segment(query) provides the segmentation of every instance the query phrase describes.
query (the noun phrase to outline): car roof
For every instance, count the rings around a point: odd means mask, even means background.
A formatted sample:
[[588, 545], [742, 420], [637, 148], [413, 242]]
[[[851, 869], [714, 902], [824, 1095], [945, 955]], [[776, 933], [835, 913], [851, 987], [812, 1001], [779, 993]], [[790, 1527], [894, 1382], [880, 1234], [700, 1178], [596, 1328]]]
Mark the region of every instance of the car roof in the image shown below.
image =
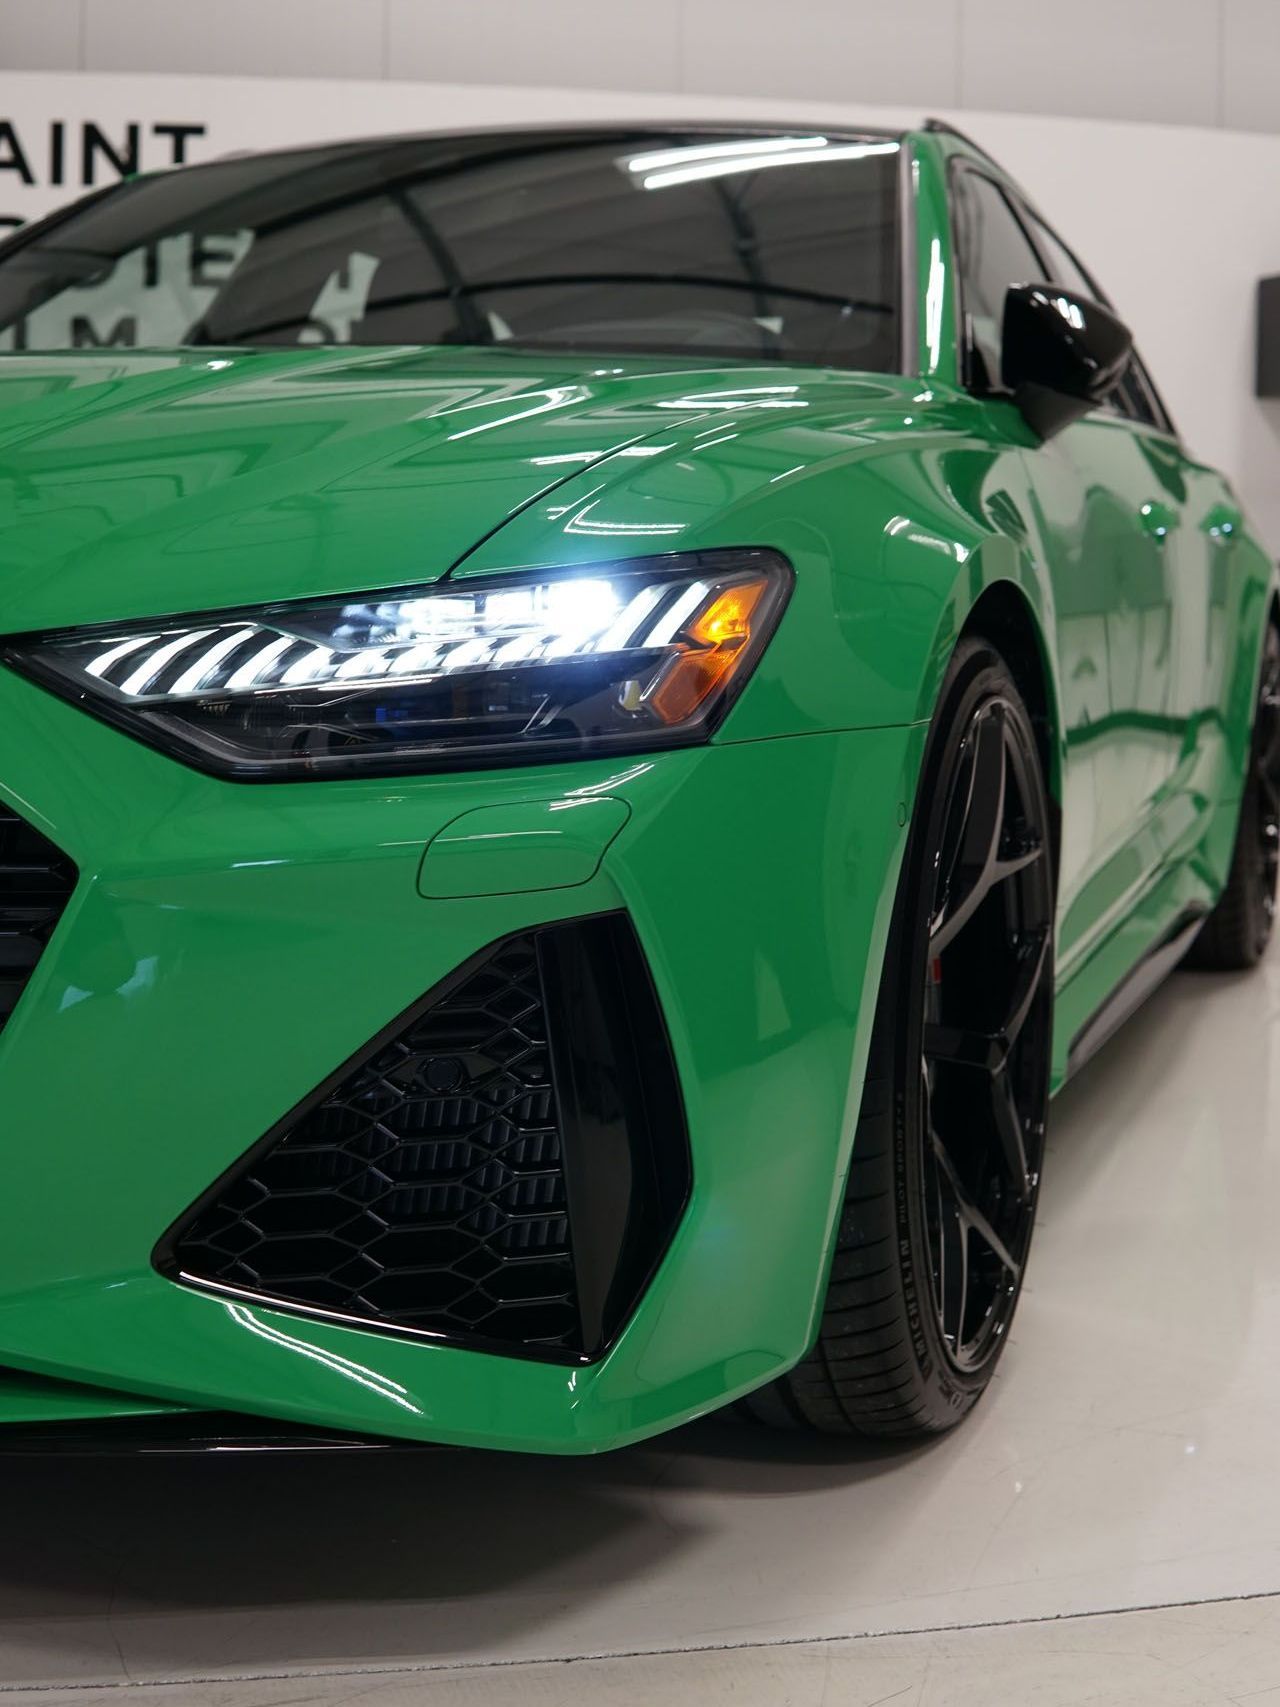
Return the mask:
[[214, 164], [222, 160], [264, 155], [283, 156], [329, 150], [335, 153], [357, 153], [381, 148], [443, 141], [492, 140], [528, 136], [568, 142], [598, 138], [686, 137], [707, 136], [781, 138], [800, 134], [819, 134], [840, 141], [903, 141], [909, 131], [875, 126], [816, 123], [810, 118], [793, 123], [716, 120], [636, 120], [541, 121], [446, 128], [329, 139], [319, 138], [278, 147], [232, 151], [200, 164]]

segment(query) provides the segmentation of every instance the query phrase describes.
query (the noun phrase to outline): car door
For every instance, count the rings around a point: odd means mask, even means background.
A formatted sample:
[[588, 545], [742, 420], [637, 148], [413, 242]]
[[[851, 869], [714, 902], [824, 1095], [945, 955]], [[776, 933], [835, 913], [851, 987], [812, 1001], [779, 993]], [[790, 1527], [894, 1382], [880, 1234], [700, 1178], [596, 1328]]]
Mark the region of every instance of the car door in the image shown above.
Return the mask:
[[[1122, 605], [1110, 619], [1111, 675], [1121, 678], [1121, 698], [1133, 697], [1128, 728], [1112, 755], [1119, 785], [1144, 773], [1158, 867], [1186, 855], [1199, 838], [1222, 776], [1221, 719], [1215, 715], [1227, 675], [1225, 612], [1229, 560], [1242, 518], [1221, 476], [1187, 456], [1139, 354], [1135, 352], [1128, 376], [1108, 407], [1072, 429], [1086, 457], [1106, 450], [1108, 426], [1118, 425], [1132, 451], [1128, 463], [1143, 530], [1152, 543], [1144, 581], [1122, 587]], [[1019, 211], [1047, 267], [1047, 280], [1107, 301], [1097, 283], [1040, 215], [1023, 205]], [[1152, 603], [1137, 603], [1149, 585]]]
[[[1137, 424], [1123, 406], [1097, 411], [1026, 453], [1031, 477], [1031, 520], [1054, 590], [1062, 718], [1066, 737], [1059, 889], [1058, 967], [1064, 977], [1126, 910], [1161, 861], [1157, 823], [1163, 790], [1176, 766], [1179, 742], [1170, 725], [1173, 702], [1171, 541], [1177, 539], [1183, 519], [1173, 481], [1161, 482]], [[970, 384], [999, 395], [1000, 339], [1005, 291], [1013, 284], [1052, 281], [1050, 262], [1038, 249], [1010, 188], [969, 161], [955, 163], [953, 202]]]

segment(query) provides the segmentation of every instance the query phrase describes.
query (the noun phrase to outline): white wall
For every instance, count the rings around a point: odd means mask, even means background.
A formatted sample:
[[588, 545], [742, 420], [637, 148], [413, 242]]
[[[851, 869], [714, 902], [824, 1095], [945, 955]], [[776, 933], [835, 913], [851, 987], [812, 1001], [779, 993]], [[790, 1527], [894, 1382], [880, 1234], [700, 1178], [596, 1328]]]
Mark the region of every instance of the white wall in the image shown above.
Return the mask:
[[81, 70], [404, 79], [730, 94], [1020, 111], [1280, 131], [1280, 0], [873, 0], [0, 0], [0, 70]]
[[[1174, 127], [984, 113], [956, 114], [956, 119], [1005, 163], [1090, 263], [1130, 323], [1191, 449], [1232, 473], [1272, 549], [1280, 548], [1280, 406], [1252, 398], [1254, 290], [1259, 275], [1280, 272], [1280, 137]], [[90, 120], [121, 147], [131, 125], [137, 125], [141, 166], [167, 164], [172, 141], [153, 127], [178, 123], [203, 127], [188, 143], [192, 160], [242, 148], [349, 135], [529, 119], [744, 116], [797, 122], [913, 124], [915, 109], [671, 95], [401, 83], [74, 76], [27, 74], [3, 78], [0, 128], [0, 216], [29, 217], [77, 193], [81, 126]], [[63, 129], [64, 183], [49, 182], [53, 121]], [[34, 183], [13, 168], [16, 146]]]

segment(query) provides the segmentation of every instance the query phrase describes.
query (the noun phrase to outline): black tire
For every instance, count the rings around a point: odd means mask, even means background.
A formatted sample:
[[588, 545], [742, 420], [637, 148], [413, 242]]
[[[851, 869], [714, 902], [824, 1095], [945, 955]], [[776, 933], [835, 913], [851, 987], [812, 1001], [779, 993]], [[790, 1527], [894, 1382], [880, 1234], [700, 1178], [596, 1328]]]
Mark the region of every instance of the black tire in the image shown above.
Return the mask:
[[[895, 907], [846, 1193], [818, 1340], [796, 1369], [741, 1402], [741, 1409], [760, 1422], [848, 1435], [915, 1437], [937, 1434], [959, 1423], [986, 1389], [1007, 1339], [1031, 1240], [1048, 1102], [1052, 1007], [1053, 888], [1048, 806], [1032, 723], [1007, 667], [991, 645], [966, 638], [953, 658], [931, 730]], [[1015, 1136], [996, 1113], [1000, 1100], [1020, 1130]], [[960, 1252], [965, 1253], [964, 1292], [956, 1304]], [[1000, 804], [989, 810], [998, 755]], [[970, 1210], [982, 1216], [985, 1233], [961, 1219]], [[995, 864], [974, 858], [984, 843]]]
[[1274, 925], [1280, 845], [1280, 631], [1271, 625], [1266, 634], [1250, 750], [1250, 760], [1244, 783], [1231, 866], [1225, 888], [1188, 953], [1184, 964], [1192, 968], [1217, 971], [1246, 970], [1258, 964], [1269, 945]]

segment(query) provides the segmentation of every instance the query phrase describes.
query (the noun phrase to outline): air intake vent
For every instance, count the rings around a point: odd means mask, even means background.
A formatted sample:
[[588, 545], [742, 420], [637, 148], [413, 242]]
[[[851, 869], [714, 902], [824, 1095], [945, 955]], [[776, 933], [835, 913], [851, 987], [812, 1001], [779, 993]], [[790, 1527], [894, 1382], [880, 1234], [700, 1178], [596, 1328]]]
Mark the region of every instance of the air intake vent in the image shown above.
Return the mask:
[[669, 1236], [689, 1189], [688, 1151], [674, 1073], [647, 971], [629, 921], [613, 915], [524, 933], [496, 944], [430, 995], [258, 1146], [172, 1233], [156, 1255], [161, 1270], [184, 1280], [384, 1329], [574, 1361], [597, 1356], [626, 1318]]
[[61, 851], [16, 813], [0, 802], [0, 1031], [10, 1018], [78, 881], [75, 866]]

